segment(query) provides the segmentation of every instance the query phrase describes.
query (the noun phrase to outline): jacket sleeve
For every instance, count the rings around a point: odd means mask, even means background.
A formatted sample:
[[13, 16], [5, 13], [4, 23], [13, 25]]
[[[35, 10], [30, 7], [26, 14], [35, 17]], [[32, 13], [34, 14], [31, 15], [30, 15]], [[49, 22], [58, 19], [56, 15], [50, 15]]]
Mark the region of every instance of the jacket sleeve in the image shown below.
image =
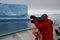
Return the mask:
[[36, 28], [41, 29], [39, 28], [44, 28], [49, 24], [46, 22], [44, 22], [40, 24], [38, 22], [36, 18], [34, 21], [34, 23], [36, 27]]

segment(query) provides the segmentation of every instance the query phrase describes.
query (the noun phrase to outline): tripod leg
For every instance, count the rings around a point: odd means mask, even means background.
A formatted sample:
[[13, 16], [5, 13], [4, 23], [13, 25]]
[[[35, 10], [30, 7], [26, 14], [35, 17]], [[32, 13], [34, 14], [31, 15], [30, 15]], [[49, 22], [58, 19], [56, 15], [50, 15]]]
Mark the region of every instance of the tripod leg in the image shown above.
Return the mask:
[[32, 34], [36, 37], [35, 40], [42, 40], [42, 35], [40, 33], [36, 34], [38, 33], [34, 30], [33, 32], [32, 30]]
[[37, 36], [35, 39], [36, 40], [38, 40]]

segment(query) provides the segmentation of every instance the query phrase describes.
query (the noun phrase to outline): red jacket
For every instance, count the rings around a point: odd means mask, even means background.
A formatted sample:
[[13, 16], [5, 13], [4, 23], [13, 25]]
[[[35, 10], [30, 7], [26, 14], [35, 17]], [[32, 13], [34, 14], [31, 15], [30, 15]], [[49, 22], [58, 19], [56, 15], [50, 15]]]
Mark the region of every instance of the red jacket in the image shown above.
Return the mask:
[[44, 23], [39, 24], [36, 18], [34, 21], [34, 25], [35, 23], [36, 28], [41, 29], [42, 35], [42, 40], [53, 40], [53, 26], [52, 28], [53, 21], [49, 19], [47, 19], [44, 21], [42, 22]]

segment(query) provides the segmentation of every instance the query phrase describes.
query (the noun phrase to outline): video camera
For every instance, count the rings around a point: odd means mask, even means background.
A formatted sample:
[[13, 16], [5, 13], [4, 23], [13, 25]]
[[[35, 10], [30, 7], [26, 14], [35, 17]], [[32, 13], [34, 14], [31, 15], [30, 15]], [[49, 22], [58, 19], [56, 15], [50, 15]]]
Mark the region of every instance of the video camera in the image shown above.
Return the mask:
[[37, 17], [33, 15], [30, 16], [31, 22], [31, 23], [35, 23], [34, 22], [35, 17], [38, 21], [38, 23], [42, 23], [42, 21], [41, 17]]

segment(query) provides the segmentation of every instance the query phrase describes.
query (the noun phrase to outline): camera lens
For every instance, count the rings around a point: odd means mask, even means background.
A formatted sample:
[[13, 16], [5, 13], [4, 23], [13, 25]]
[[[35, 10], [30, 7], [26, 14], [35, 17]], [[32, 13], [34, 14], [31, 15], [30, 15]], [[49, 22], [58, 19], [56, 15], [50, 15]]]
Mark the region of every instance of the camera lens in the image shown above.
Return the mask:
[[36, 17], [32, 15], [32, 16], [29, 17], [32, 19], [36, 18]]

